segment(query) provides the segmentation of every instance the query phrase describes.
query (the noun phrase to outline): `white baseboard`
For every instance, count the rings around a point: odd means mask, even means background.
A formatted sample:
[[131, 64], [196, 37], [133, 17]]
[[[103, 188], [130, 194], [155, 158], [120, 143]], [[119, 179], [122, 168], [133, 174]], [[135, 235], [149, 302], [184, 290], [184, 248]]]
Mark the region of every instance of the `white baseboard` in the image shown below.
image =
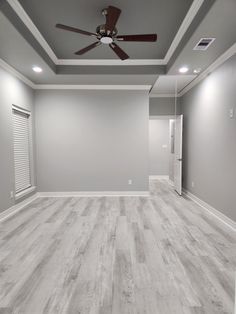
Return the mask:
[[38, 198], [38, 193], [35, 193], [35, 194], [29, 197], [23, 201], [19, 202], [21, 203], [16, 204], [0, 213], [0, 222], [2, 222], [8, 218], [14, 215], [18, 212], [20, 211], [26, 206], [31, 203]]
[[108, 196], [106, 197], [113, 196], [118, 196], [116, 197], [123, 196], [150, 196], [149, 191], [78, 191], [74, 192], [38, 192], [38, 197], [97, 197]]
[[31, 193], [32, 193], [36, 190], [36, 186], [32, 186], [23, 191], [19, 193], [15, 194], [15, 200], [18, 200], [26, 196]]
[[185, 195], [194, 202], [199, 205], [209, 213], [229, 227], [235, 232], [236, 232], [236, 222], [235, 222], [231, 219], [213, 207], [190, 192], [184, 189], [183, 190], [183, 194]]
[[169, 176], [167, 175], [150, 175], [149, 178], [149, 180], [164, 179], [165, 179], [169, 180]]
[[14, 205], [0, 213], [0, 222], [2, 222], [8, 218], [14, 215], [18, 212], [20, 211], [26, 206], [31, 203], [35, 200], [40, 197], [93, 197], [100, 197], [104, 196], [108, 197], [115, 196], [117, 197], [122, 196], [134, 196], [138, 197], [140, 196], [147, 197], [150, 195], [149, 191], [95, 191], [97, 192], [91, 191], [85, 191], [83, 192], [38, 192], [19, 203]]

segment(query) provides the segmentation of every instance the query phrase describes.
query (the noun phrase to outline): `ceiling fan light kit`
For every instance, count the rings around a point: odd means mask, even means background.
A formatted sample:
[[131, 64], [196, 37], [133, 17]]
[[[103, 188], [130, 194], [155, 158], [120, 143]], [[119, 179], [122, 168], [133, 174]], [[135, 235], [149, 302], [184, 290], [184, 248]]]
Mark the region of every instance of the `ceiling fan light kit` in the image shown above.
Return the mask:
[[117, 36], [118, 32], [116, 28], [116, 24], [118, 20], [121, 13], [120, 9], [113, 6], [109, 6], [108, 8], [102, 10], [102, 15], [104, 15], [106, 19], [106, 23], [98, 26], [96, 29], [96, 33], [89, 32], [73, 27], [62, 24], [56, 24], [56, 27], [65, 30], [74, 32], [88, 36], [94, 37], [98, 40], [96, 42], [74, 53], [77, 55], [81, 55], [102, 44], [108, 45], [121, 60], [125, 60], [130, 57], [116, 44], [116, 41], [137, 42], [154, 42], [158, 39], [156, 34], [129, 35], [121, 35]]
[[102, 38], [101, 36], [100, 42], [104, 44], [111, 44], [113, 41], [112, 37], [107, 36], [103, 36]]

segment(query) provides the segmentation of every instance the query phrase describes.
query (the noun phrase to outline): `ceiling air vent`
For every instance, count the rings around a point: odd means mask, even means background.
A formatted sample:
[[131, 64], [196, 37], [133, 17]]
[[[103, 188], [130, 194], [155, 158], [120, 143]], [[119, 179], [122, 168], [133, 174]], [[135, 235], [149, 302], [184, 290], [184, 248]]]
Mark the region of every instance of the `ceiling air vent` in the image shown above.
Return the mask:
[[216, 38], [201, 38], [197, 44], [193, 49], [194, 50], [207, 50], [211, 44], [212, 44], [215, 39]]

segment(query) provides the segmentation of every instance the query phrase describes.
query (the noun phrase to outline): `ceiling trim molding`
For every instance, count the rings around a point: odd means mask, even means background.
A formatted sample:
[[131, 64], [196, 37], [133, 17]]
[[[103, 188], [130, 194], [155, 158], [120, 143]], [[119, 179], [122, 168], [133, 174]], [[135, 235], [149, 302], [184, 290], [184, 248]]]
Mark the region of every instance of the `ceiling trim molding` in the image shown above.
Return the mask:
[[85, 85], [73, 84], [75, 85], [70, 84], [66, 85], [67, 84], [36, 84], [34, 83], [23, 75], [18, 71], [7, 63], [2, 59], [0, 57], [0, 67], [2, 68], [10, 74], [11, 74], [15, 77], [16, 77], [27, 85], [36, 90], [44, 89], [49, 90], [57, 89], [66, 90], [145, 90], [149, 92], [152, 86], [153, 85], [91, 85]]
[[57, 61], [57, 65], [64, 65], [89, 66], [128, 66], [132, 65], [136, 66], [155, 65], [166, 65], [164, 59], [128, 59], [126, 60], [110, 59], [63, 59], [58, 59]]
[[184, 19], [167, 52], [166, 56], [162, 59], [130, 59], [123, 61], [115, 59], [108, 59], [104, 60], [98, 59], [99, 60], [79, 59], [58, 59], [56, 55], [29, 16], [25, 11], [21, 5], [18, 0], [6, 0], [21, 20], [39, 43], [54, 63], [56, 65], [111, 65], [141, 65], [166, 65], [169, 61], [191, 23], [196, 15], [202, 4], [206, 0], [194, 0]]
[[194, 0], [190, 8], [181, 25], [166, 55], [164, 59], [166, 65], [168, 63], [173, 54], [180, 42], [194, 18], [198, 12], [204, 1], [205, 0]]
[[7, 0], [8, 3], [12, 8], [21, 20], [26, 26], [28, 28], [35, 38], [46, 52], [53, 62], [56, 64], [58, 59], [57, 57], [47, 42], [39, 31], [38, 29], [32, 21], [28, 14], [26, 12], [21, 5], [18, 0]]
[[[9, 73], [16, 77], [29, 86], [34, 89], [67, 89], [94, 90], [103, 90], [108, 89], [113, 90], [117, 89], [118, 90], [146, 90], [150, 91], [152, 87], [151, 85], [61, 85], [57, 84], [53, 85], [47, 84], [35, 84], [10, 65], [0, 58], [0, 66]], [[231, 57], [236, 54], [236, 43], [235, 43], [219, 57], [204, 71], [178, 93], [177, 97], [181, 97], [201, 81], [210, 73], [220, 66], [225, 62]], [[174, 94], [164, 94], [152, 93], [148, 96], [152, 98], [176, 97]]]
[[0, 67], [1, 67], [9, 73], [16, 77], [26, 84], [32, 88], [36, 87], [35, 86], [35, 84], [19, 72], [14, 68], [7, 63], [2, 59], [0, 57]]
[[151, 89], [151, 85], [68, 85], [52, 84], [48, 84], [46, 85], [42, 84], [38, 84], [33, 87], [37, 90], [41, 89], [46, 90], [94, 90], [140, 90], [144, 90], [148, 91]]
[[[175, 94], [162, 94], [154, 93], [150, 93], [149, 96], [149, 98], [174, 98], [175, 96]], [[179, 95], [176, 96], [179, 97]]]
[[167, 120], [174, 119], [177, 117], [174, 115], [150, 115], [149, 118], [149, 120]]
[[181, 97], [196, 85], [202, 81], [205, 77], [216, 69], [224, 63], [231, 57], [236, 54], [236, 43], [235, 43], [219, 57], [205, 70], [200, 74], [191, 82], [179, 92], [179, 96]]

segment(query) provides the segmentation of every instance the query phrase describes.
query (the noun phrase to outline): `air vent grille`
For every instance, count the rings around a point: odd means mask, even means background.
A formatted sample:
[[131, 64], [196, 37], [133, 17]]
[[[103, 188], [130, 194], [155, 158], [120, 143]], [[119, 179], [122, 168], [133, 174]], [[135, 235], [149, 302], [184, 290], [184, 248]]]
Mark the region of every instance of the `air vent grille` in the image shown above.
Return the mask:
[[212, 43], [214, 42], [215, 38], [201, 38], [197, 44], [193, 49], [194, 50], [207, 50]]

